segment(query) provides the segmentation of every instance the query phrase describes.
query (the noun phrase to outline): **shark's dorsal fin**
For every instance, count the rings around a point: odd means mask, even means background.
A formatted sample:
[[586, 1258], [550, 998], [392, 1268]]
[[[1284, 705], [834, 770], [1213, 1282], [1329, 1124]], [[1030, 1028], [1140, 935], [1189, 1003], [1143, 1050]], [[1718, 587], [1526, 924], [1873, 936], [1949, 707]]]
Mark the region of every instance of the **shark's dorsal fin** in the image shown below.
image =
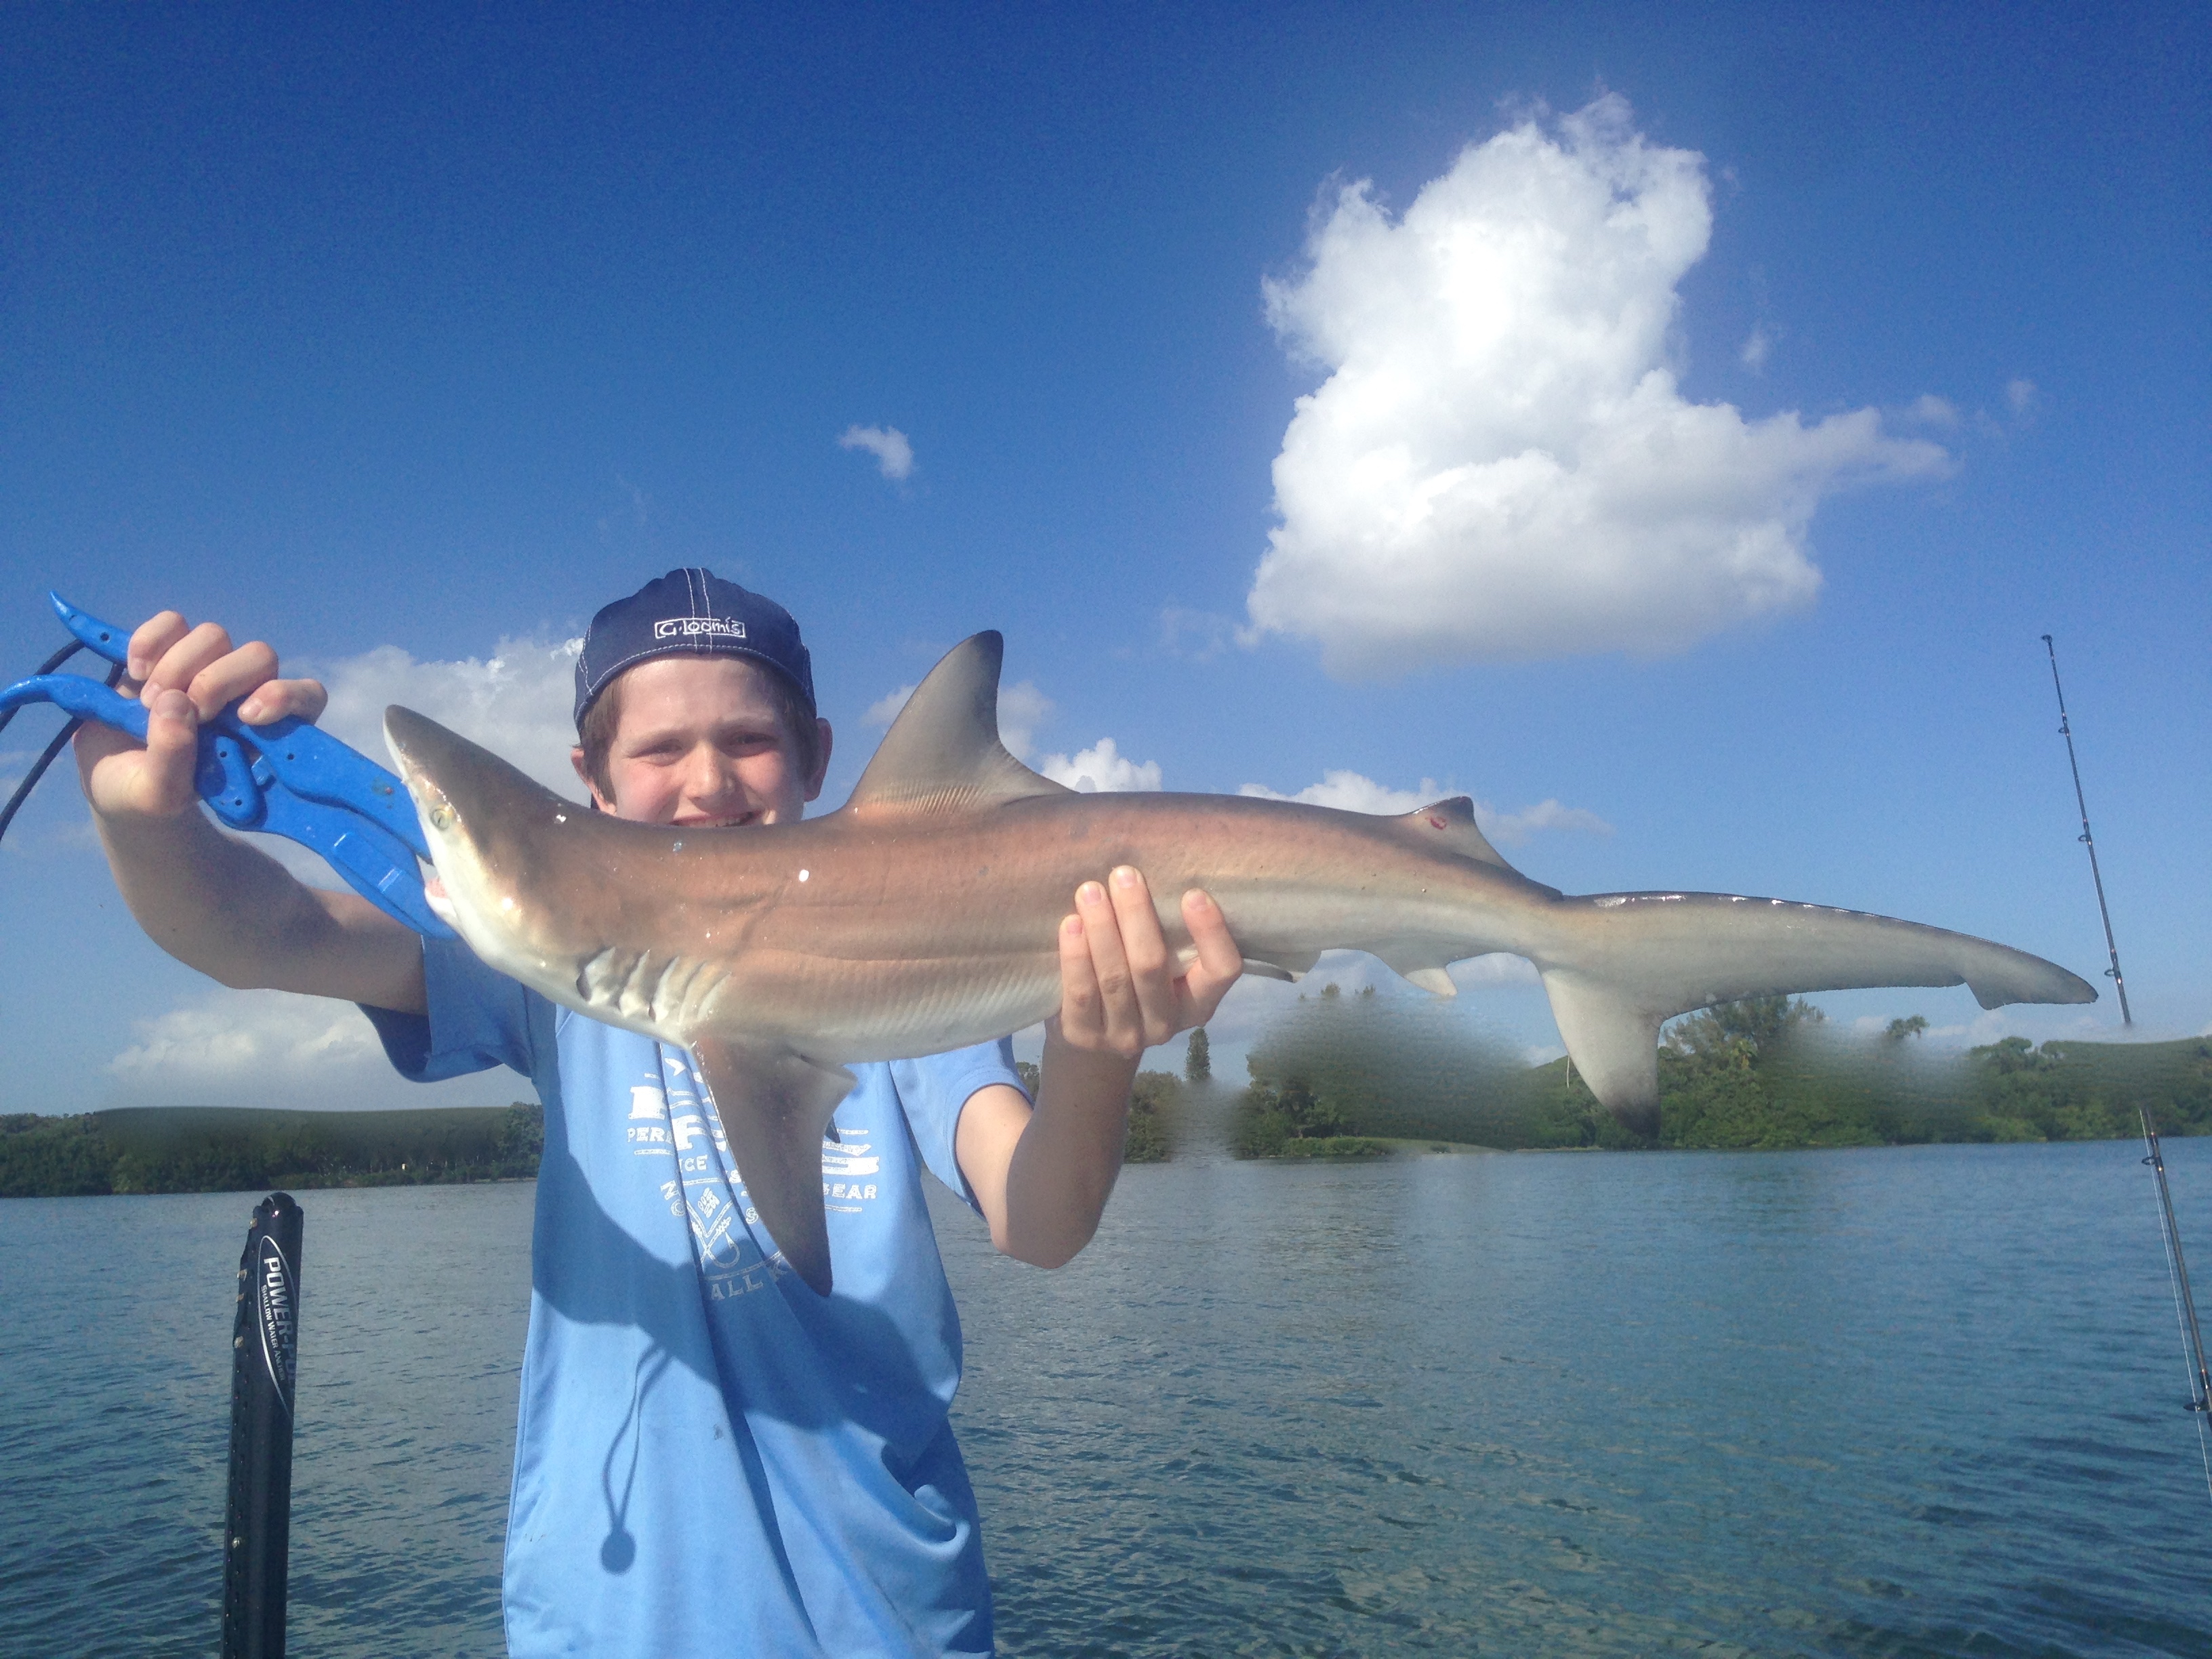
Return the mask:
[[1477, 824], [1471, 797], [1455, 796], [1425, 805], [1395, 820], [1403, 833], [1424, 845], [1435, 846], [1510, 872], [1514, 869], [1484, 836]]
[[991, 805], [1023, 798], [1072, 793], [1023, 765], [1001, 744], [998, 730], [996, 699], [1004, 647], [1000, 633], [990, 631], [975, 635], [950, 651], [915, 690], [872, 757], [845, 811], [921, 811]]

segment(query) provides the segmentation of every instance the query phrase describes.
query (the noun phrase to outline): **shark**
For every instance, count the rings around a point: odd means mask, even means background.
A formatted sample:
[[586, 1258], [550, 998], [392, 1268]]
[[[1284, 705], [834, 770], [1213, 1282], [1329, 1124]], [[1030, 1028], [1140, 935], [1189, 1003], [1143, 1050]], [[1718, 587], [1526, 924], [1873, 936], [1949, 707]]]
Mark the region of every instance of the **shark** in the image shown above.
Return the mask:
[[1668, 1018], [1725, 1000], [1772, 993], [1966, 984], [1982, 1005], [2094, 1002], [2093, 986], [2049, 960], [1957, 932], [1826, 905], [1729, 894], [1655, 890], [1570, 895], [1522, 874], [1490, 844], [1464, 795], [1386, 817], [1240, 795], [1076, 793], [1023, 765], [1000, 742], [996, 710], [1003, 640], [988, 631], [956, 646], [915, 689], [841, 809], [792, 823], [701, 830], [636, 823], [590, 811], [544, 788], [498, 757], [404, 707], [386, 710], [386, 738], [422, 822], [445, 896], [433, 904], [484, 963], [578, 1012], [688, 1048], [714, 1099], [750, 1201], [787, 1266], [820, 1295], [835, 1285], [820, 1184], [824, 1133], [859, 1063], [941, 1052], [1029, 1027], [1056, 1011], [1060, 993], [1055, 931], [1078, 884], [1127, 864], [1145, 872], [1169, 941], [1186, 964], [1196, 955], [1179, 915], [1182, 892], [1203, 887], [1218, 904], [1253, 975], [1295, 980], [1331, 948], [1364, 951], [1426, 992], [1454, 994], [1449, 963], [1499, 951], [1527, 958], [1540, 975], [1567, 1054], [1598, 1100], [1634, 1130], [1656, 1132], [1658, 1033]]

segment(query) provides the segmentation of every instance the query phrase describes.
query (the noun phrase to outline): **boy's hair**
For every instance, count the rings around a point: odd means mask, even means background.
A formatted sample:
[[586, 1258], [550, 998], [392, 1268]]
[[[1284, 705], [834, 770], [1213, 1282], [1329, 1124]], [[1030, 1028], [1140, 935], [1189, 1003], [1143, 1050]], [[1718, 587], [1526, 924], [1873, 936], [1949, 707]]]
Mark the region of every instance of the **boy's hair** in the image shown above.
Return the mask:
[[[766, 690], [780, 724], [791, 744], [802, 775], [811, 777], [820, 762], [820, 732], [815, 711], [799, 688], [784, 675], [765, 666], [755, 665], [755, 672]], [[579, 738], [587, 775], [601, 796], [611, 799], [611, 750], [620, 721], [624, 672], [606, 682], [584, 714]]]

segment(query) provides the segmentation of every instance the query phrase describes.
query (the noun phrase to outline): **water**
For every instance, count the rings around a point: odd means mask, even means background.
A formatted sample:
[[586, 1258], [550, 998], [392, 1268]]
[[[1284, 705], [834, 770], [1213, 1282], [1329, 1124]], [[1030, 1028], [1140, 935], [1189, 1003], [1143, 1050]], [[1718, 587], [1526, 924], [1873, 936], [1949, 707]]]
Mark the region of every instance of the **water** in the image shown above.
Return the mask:
[[[1182, 1164], [1127, 1171], [1099, 1241], [1069, 1270], [1045, 1275], [994, 1257], [979, 1226], [947, 1205], [939, 1228], [969, 1340], [958, 1420], [982, 1501], [1005, 1652], [1019, 1654], [2212, 1655], [2212, 1507], [2191, 1427], [2148, 1176], [2127, 1143], [1817, 1153], [1445, 1157], [1339, 1167]], [[0, 1204], [0, 1654], [207, 1654], [216, 1648], [231, 1278], [252, 1199], [224, 1195]], [[527, 1277], [528, 1186], [309, 1193], [293, 1572], [294, 1650], [319, 1656], [498, 1654], [497, 1570]], [[2212, 1275], [2212, 1140], [2168, 1144], [2183, 1231]]]
[[[237, 1262], [256, 1194], [212, 1194], [0, 1202], [0, 1655], [210, 1655], [218, 1649], [232, 1322]], [[501, 1654], [498, 1577], [528, 1291], [531, 1184], [301, 1193], [306, 1218], [291, 1557], [290, 1648], [303, 1656]]]

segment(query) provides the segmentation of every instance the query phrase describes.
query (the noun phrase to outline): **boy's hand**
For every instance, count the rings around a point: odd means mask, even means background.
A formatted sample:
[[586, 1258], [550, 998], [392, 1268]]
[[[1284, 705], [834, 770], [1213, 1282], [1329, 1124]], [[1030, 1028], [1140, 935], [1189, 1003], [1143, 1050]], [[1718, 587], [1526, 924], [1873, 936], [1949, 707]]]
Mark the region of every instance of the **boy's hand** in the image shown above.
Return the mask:
[[308, 679], [279, 679], [276, 653], [258, 641], [234, 649], [226, 630], [211, 623], [191, 628], [179, 613], [167, 610], [141, 625], [131, 636], [122, 691], [136, 691], [149, 711], [149, 735], [145, 744], [98, 722], [88, 722], [75, 741], [84, 793], [97, 813], [107, 817], [177, 817], [197, 803], [194, 777], [198, 731], [203, 721], [243, 696], [239, 716], [249, 725], [264, 725], [289, 714], [312, 722], [324, 711], [328, 696], [319, 683]]
[[1064, 1002], [1048, 1025], [1035, 1106], [1013, 1087], [992, 1084], [976, 1091], [959, 1115], [956, 1156], [1000, 1251], [1040, 1267], [1055, 1267], [1072, 1259], [1092, 1237], [1121, 1164], [1133, 1079], [1143, 1050], [1207, 1020], [1242, 971], [1243, 957], [1217, 905], [1200, 890], [1183, 894], [1181, 915], [1195, 947], [1196, 961], [1179, 975], [1142, 874], [1126, 866], [1076, 890], [1076, 913], [1063, 920], [1059, 935]]
[[1164, 938], [1142, 872], [1126, 866], [1111, 872], [1106, 883], [1086, 882], [1076, 892], [1076, 913], [1062, 921], [1059, 938], [1064, 1003], [1052, 1026], [1060, 1041], [1076, 1049], [1112, 1053], [1133, 1061], [1146, 1048], [1209, 1020], [1225, 993], [1242, 974], [1243, 957], [1218, 907], [1205, 892], [1194, 889], [1182, 896], [1182, 916], [1197, 951], [1197, 960], [1181, 975]]
[[234, 702], [246, 724], [259, 726], [290, 714], [312, 721], [325, 710], [327, 694], [312, 679], [278, 679], [276, 653], [258, 641], [234, 649], [226, 630], [208, 623], [193, 629], [175, 611], [164, 611], [132, 634], [120, 689], [137, 694], [149, 713], [147, 743], [92, 721], [76, 738], [79, 771], [123, 899], [151, 939], [176, 958], [233, 988], [276, 988], [419, 1014], [427, 1006], [420, 939], [356, 894], [308, 888], [242, 838], [224, 835], [196, 807], [197, 739], [202, 723]]

